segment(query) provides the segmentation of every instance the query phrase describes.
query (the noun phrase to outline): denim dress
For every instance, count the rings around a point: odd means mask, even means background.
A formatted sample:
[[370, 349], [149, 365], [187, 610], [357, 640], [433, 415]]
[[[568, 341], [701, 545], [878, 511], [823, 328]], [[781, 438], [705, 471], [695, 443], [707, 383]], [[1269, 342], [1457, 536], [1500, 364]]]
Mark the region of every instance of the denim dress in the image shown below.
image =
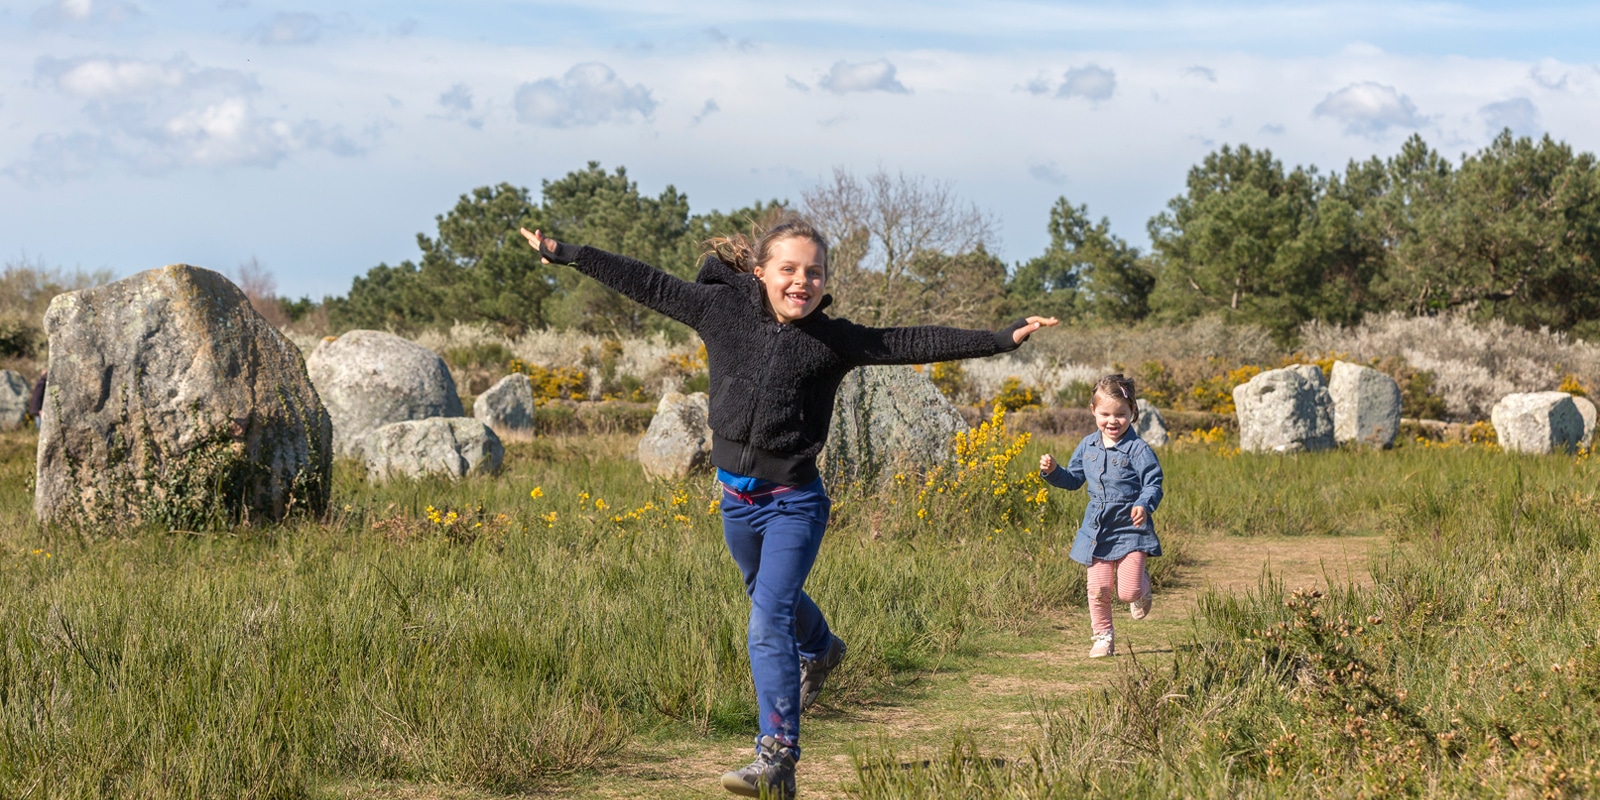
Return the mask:
[[[1053, 486], [1071, 491], [1086, 485], [1090, 500], [1070, 553], [1073, 560], [1088, 566], [1096, 559], [1116, 560], [1134, 551], [1142, 551], [1152, 556], [1161, 556], [1160, 542], [1154, 530], [1153, 516], [1163, 496], [1163, 473], [1153, 450], [1130, 428], [1114, 447], [1106, 448], [1098, 431], [1084, 438], [1065, 467], [1060, 466], [1042, 478]], [[1130, 517], [1134, 506], [1143, 506], [1147, 513], [1144, 525], [1136, 526]]]

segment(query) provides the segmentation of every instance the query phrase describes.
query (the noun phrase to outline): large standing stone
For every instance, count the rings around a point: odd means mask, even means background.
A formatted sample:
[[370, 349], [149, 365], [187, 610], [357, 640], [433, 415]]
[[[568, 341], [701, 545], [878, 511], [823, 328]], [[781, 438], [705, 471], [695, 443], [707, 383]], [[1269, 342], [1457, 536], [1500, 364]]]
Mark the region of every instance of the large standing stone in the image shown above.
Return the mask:
[[1261, 373], [1232, 391], [1240, 430], [1241, 450], [1252, 452], [1275, 452], [1284, 453], [1325, 450], [1334, 447], [1332, 403], [1320, 369], [1313, 365], [1299, 365]]
[[708, 396], [700, 391], [689, 395], [673, 392], [667, 394], [659, 401], [656, 412], [638, 446], [639, 462], [647, 478], [680, 480], [701, 469], [709, 468], [712, 443], [712, 432], [708, 423]]
[[1596, 405], [1587, 397], [1580, 395], [1574, 395], [1572, 399], [1584, 421], [1583, 436], [1579, 446], [1586, 449], [1592, 448], [1597, 418]]
[[1333, 405], [1334, 436], [1336, 443], [1352, 442], [1381, 448], [1391, 446], [1398, 434], [1401, 415], [1401, 393], [1397, 383], [1387, 375], [1373, 368], [1337, 360], [1333, 365], [1331, 380], [1328, 389]]
[[23, 425], [26, 419], [28, 402], [31, 394], [31, 387], [24, 376], [18, 372], [8, 369], [0, 371], [0, 430], [14, 429]]
[[530, 378], [523, 373], [514, 373], [506, 376], [476, 398], [473, 407], [473, 417], [500, 434], [531, 433], [535, 424], [535, 407]]
[[1168, 442], [1168, 431], [1163, 417], [1157, 409], [1144, 398], [1140, 398], [1136, 400], [1138, 416], [1133, 424], [1133, 428], [1140, 438], [1153, 447], [1165, 446]]
[[382, 426], [396, 422], [437, 417], [461, 417], [464, 412], [446, 363], [428, 348], [389, 333], [357, 329], [318, 346], [306, 361], [310, 377], [333, 419], [335, 455], [361, 458], [361, 447], [368, 434]]
[[503, 460], [504, 449], [497, 435], [479, 420], [463, 417], [432, 417], [425, 419], [397, 422], [382, 426], [371, 432], [362, 446], [369, 480], [382, 481], [397, 477], [415, 478], [435, 474], [457, 478], [471, 475], [490, 474], [498, 470]]
[[830, 434], [819, 463], [827, 482], [839, 485], [850, 482], [870, 483], [900, 467], [922, 472], [945, 461], [954, 433], [970, 430], [970, 426], [926, 374], [905, 366], [869, 366], [852, 371], [840, 385], [830, 426]]
[[118, 282], [56, 296], [44, 319], [49, 342], [49, 377], [40, 420], [35, 507], [39, 519], [92, 523], [154, 523], [187, 530], [242, 516], [280, 517], [290, 509], [324, 510], [329, 492], [331, 421], [308, 377], [299, 350], [254, 311], [243, 293], [219, 273], [185, 264], [144, 272]]
[[1577, 448], [1583, 439], [1584, 419], [1569, 393], [1551, 391], [1513, 394], [1503, 397], [1491, 410], [1491, 419], [1500, 447], [1511, 452], [1545, 454], [1556, 452], [1569, 452]]

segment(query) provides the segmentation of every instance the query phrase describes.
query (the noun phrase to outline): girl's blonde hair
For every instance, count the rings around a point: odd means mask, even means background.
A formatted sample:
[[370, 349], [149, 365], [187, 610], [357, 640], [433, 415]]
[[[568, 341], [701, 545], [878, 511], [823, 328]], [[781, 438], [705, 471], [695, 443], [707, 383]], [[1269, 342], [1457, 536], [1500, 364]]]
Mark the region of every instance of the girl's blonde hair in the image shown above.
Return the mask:
[[767, 224], [753, 221], [751, 234], [755, 239], [754, 243], [743, 234], [736, 233], [730, 236], [710, 238], [702, 243], [706, 250], [702, 255], [712, 255], [731, 267], [742, 272], [752, 272], [756, 266], [764, 265], [769, 259], [771, 247], [782, 239], [796, 237], [807, 239], [816, 244], [821, 250], [823, 266], [826, 272], [829, 247], [827, 240], [813, 225], [797, 216], [785, 215], [772, 220]]
[[1091, 396], [1090, 408], [1094, 408], [1096, 396], [1103, 396], [1109, 399], [1123, 401], [1128, 405], [1132, 421], [1137, 421], [1139, 414], [1134, 381], [1120, 373], [1114, 373], [1102, 377], [1095, 383]]

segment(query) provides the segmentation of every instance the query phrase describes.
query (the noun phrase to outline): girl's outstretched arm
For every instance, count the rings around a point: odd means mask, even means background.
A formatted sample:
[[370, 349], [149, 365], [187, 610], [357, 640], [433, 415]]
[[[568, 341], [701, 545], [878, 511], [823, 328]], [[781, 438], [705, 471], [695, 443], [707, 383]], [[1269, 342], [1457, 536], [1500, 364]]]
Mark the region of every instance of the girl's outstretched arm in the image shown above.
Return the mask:
[[858, 365], [889, 364], [915, 364], [990, 356], [1017, 349], [1030, 335], [1041, 327], [1058, 325], [1058, 319], [1033, 316], [1015, 322], [999, 331], [986, 331], [937, 326], [875, 328], [850, 324], [846, 356]]
[[609, 287], [650, 308], [689, 326], [698, 329], [718, 293], [717, 287], [683, 280], [637, 260], [590, 247], [557, 242], [537, 232], [521, 228], [520, 232], [540, 255], [542, 262], [569, 265]]

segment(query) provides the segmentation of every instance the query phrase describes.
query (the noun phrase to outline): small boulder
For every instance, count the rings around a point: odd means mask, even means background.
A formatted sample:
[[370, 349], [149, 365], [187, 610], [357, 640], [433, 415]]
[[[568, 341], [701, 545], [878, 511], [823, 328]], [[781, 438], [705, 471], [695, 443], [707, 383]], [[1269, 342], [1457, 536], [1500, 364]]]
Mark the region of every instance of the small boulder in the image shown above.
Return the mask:
[[28, 402], [31, 394], [31, 386], [21, 373], [7, 369], [0, 371], [0, 430], [11, 430], [21, 426], [26, 422]]
[[473, 405], [473, 417], [500, 434], [531, 434], [535, 424], [535, 407], [530, 378], [523, 373], [514, 373], [506, 376], [476, 398]]
[[901, 467], [922, 472], [946, 460], [954, 434], [970, 430], [968, 423], [926, 374], [907, 366], [868, 366], [851, 371], [840, 385], [830, 426], [830, 434], [818, 463], [828, 484], [871, 483]]
[[497, 435], [487, 426], [475, 419], [463, 417], [432, 417], [426, 419], [397, 422], [382, 426], [371, 432], [362, 446], [369, 481], [379, 482], [398, 477], [417, 478], [429, 475], [445, 475], [453, 478], [494, 473], [500, 468], [505, 451]]
[[330, 419], [310, 380], [299, 350], [253, 309], [243, 293], [218, 272], [175, 264], [109, 284], [55, 296], [44, 319], [49, 341], [48, 380], [40, 416], [35, 507], [38, 518], [91, 524], [150, 523], [189, 530], [241, 517], [279, 518], [291, 509], [324, 510], [328, 501], [332, 431]]
[[462, 417], [463, 409], [453, 380], [444, 361], [429, 349], [391, 333], [357, 329], [316, 347], [306, 362], [307, 370], [334, 423], [334, 451], [337, 456], [362, 457], [361, 447], [368, 434], [385, 425], [396, 422], [437, 417]]
[[1491, 410], [1491, 419], [1500, 447], [1510, 452], [1541, 454], [1572, 451], [1579, 447], [1584, 435], [1584, 418], [1572, 396], [1564, 392], [1549, 391], [1506, 395]]
[[1140, 398], [1136, 400], [1138, 415], [1133, 424], [1134, 431], [1148, 444], [1153, 447], [1165, 446], [1168, 442], [1168, 431], [1163, 417], [1157, 409], [1144, 398]]
[[1333, 365], [1331, 380], [1327, 388], [1333, 404], [1334, 438], [1340, 444], [1348, 442], [1383, 448], [1391, 446], [1398, 434], [1401, 415], [1401, 393], [1397, 383], [1387, 375], [1373, 368], [1337, 360]]
[[1597, 418], [1596, 404], [1587, 397], [1580, 395], [1574, 395], [1572, 399], [1584, 421], [1583, 436], [1580, 442], [1580, 447], [1586, 450], [1592, 448]]
[[1299, 365], [1264, 372], [1232, 390], [1240, 431], [1241, 450], [1249, 452], [1269, 452], [1288, 453], [1331, 449], [1334, 445], [1332, 403], [1320, 369], [1313, 365]]
[[712, 432], [708, 424], [709, 406], [708, 395], [699, 391], [688, 396], [672, 391], [659, 400], [656, 412], [638, 446], [639, 463], [648, 479], [681, 480], [699, 470], [709, 468], [712, 443]]

